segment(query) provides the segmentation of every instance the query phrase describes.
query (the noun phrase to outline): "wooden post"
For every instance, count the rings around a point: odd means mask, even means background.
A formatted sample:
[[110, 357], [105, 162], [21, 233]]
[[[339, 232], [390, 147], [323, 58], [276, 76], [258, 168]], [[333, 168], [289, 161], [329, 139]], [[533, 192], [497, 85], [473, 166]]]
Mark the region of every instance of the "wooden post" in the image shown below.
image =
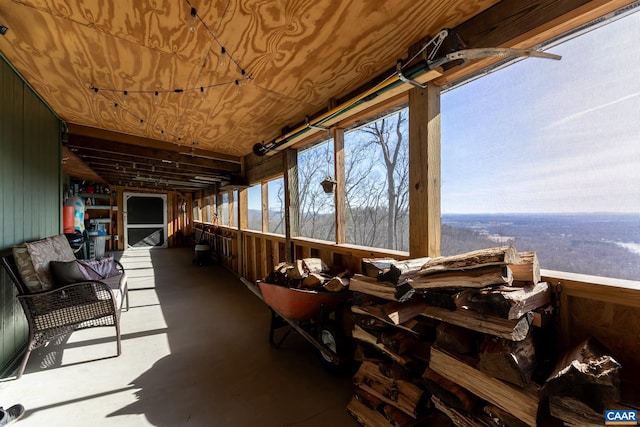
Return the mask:
[[[238, 191], [238, 210], [237, 208], [238, 216], [238, 245], [239, 243], [238, 256], [239, 267], [241, 270], [247, 268], [247, 260], [249, 259], [248, 248], [245, 244], [243, 229], [244, 230], [248, 228], [248, 188], [243, 188]], [[240, 273], [247, 277], [247, 271], [241, 271]], [[230, 195], [230, 208], [231, 206], [232, 195]], [[233, 192], [229, 193], [233, 194]]]
[[292, 238], [299, 236], [299, 208], [298, 185], [298, 167], [297, 150], [289, 148], [285, 151], [284, 160], [284, 182], [285, 204], [284, 208], [285, 216], [285, 253], [287, 262], [292, 262], [295, 258], [295, 250]]
[[228, 198], [229, 204], [228, 202], [229, 223], [229, 227], [235, 227], [238, 222], [237, 218], [235, 218], [233, 214], [239, 212], [236, 208], [236, 203], [233, 190], [232, 190], [228, 192]]
[[429, 83], [426, 89], [415, 88], [409, 91], [409, 154], [410, 158], [409, 169], [409, 248], [411, 257], [419, 257], [426, 256], [435, 257], [440, 255], [440, 202], [441, 169], [440, 146], [441, 127], [440, 116], [440, 88]]
[[269, 205], [268, 186], [268, 182], [263, 182], [261, 185], [261, 203], [262, 205], [261, 210], [262, 224], [261, 229], [263, 233], [269, 232]]
[[344, 129], [333, 128], [334, 152], [334, 156], [335, 164], [334, 175], [337, 182], [334, 193], [335, 201], [335, 233], [336, 244], [346, 243], [346, 191], [344, 153]]

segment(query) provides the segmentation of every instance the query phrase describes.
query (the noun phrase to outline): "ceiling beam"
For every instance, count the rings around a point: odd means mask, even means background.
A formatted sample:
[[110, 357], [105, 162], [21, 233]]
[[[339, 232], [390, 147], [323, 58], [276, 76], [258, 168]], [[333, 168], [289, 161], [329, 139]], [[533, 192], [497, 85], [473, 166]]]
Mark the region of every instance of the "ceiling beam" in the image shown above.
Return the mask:
[[67, 123], [67, 127], [69, 135], [73, 135], [82, 136], [95, 139], [117, 142], [169, 151], [182, 152], [187, 148], [193, 155], [214, 160], [220, 160], [239, 164], [242, 161], [240, 157], [198, 148], [186, 142], [182, 146], [166, 141], [157, 140], [128, 134], [71, 123]]
[[65, 145], [72, 149], [92, 150], [104, 153], [110, 153], [116, 155], [122, 154], [139, 158], [152, 160], [177, 162], [181, 164], [187, 164], [221, 171], [237, 173], [241, 171], [241, 164], [219, 160], [214, 160], [197, 157], [190, 154], [139, 146], [111, 141], [97, 139], [74, 135], [70, 135], [69, 140]]

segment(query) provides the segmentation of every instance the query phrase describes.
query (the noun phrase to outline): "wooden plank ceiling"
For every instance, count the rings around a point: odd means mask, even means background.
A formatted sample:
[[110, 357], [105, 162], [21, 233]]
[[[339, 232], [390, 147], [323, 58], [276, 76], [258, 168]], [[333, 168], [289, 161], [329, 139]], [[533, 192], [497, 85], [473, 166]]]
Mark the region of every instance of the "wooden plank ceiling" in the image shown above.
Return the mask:
[[[254, 144], [279, 137], [284, 130], [326, 110], [333, 100], [339, 100], [393, 69], [397, 60], [407, 58], [409, 48], [444, 28], [456, 28], [467, 47], [529, 47], [564, 31], [631, 2], [626, 1], [440, 0], [233, 0], [215, 1], [193, 0], [126, 1], [106, 0], [1, 0], [0, 23], [10, 28], [0, 39], [0, 51], [65, 122], [69, 130], [65, 143], [67, 149], [110, 184], [189, 191], [240, 181], [242, 158], [251, 154]], [[443, 84], [490, 63], [486, 61], [460, 70], [448, 70], [438, 83]], [[73, 166], [64, 169], [73, 176]], [[196, 13], [192, 25], [192, 6]]]

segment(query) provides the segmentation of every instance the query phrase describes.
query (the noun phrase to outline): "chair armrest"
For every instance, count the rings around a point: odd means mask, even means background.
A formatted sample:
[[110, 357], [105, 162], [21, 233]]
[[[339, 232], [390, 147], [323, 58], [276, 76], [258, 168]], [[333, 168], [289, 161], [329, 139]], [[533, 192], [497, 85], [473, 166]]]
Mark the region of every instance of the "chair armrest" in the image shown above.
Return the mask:
[[28, 294], [24, 293], [16, 295], [24, 307], [31, 315], [35, 316], [42, 315], [61, 309], [95, 303], [97, 301], [106, 301], [111, 300], [115, 310], [116, 306], [115, 299], [112, 289], [106, 284], [95, 280], [91, 280], [72, 284], [46, 291]]
[[125, 271], [124, 267], [123, 266], [119, 261], [114, 259], [115, 260], [113, 260], [115, 264], [117, 269], [120, 273], [124, 273]]

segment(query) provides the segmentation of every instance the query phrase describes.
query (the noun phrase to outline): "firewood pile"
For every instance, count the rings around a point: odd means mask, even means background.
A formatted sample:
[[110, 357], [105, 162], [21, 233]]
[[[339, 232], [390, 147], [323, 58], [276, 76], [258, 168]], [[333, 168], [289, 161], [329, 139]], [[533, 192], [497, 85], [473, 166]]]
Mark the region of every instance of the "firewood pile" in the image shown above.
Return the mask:
[[356, 342], [355, 359], [361, 363], [353, 378], [355, 390], [347, 409], [360, 424], [367, 426], [455, 425], [460, 426], [536, 426], [550, 421], [552, 425], [604, 425], [603, 412], [619, 400], [620, 365], [591, 339], [559, 358], [556, 352], [551, 291], [548, 284], [541, 281], [538, 261], [535, 252], [519, 253], [510, 245], [453, 256], [397, 261], [389, 258], [363, 259], [362, 272], [351, 277], [353, 338]]
[[349, 288], [351, 273], [337, 266], [329, 267], [321, 258], [305, 258], [296, 260], [292, 263], [283, 262], [275, 266], [273, 270], [263, 279], [268, 283], [275, 284], [286, 287], [297, 289], [303, 289], [332, 292], [339, 292], [347, 290]]

